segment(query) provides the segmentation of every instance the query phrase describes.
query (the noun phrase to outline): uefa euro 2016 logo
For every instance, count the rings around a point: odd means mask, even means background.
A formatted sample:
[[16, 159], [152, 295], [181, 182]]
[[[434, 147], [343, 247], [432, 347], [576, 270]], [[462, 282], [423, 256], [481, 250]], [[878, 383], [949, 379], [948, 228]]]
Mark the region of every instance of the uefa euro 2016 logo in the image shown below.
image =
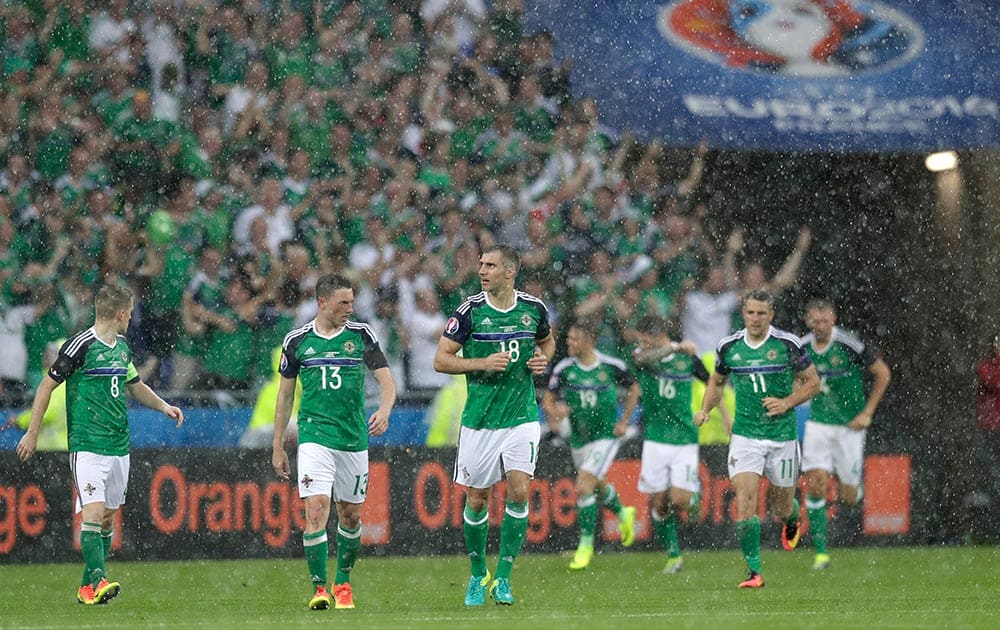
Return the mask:
[[917, 55], [924, 46], [923, 30], [912, 20], [899, 11], [879, 2], [856, 2], [848, 0], [674, 0], [658, 12], [658, 29], [670, 42], [692, 54], [721, 65], [759, 73], [807, 78], [840, 77], [880, 71], [902, 65]]

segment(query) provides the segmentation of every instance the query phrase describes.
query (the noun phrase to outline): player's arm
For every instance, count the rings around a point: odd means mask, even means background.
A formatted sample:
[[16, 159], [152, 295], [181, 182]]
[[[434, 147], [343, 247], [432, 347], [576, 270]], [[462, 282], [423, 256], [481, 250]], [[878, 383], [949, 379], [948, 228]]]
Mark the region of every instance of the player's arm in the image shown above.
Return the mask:
[[767, 397], [761, 400], [769, 416], [782, 415], [810, 399], [819, 393], [821, 385], [815, 366], [811, 365], [795, 373], [792, 394], [783, 398]]
[[526, 364], [530, 371], [537, 376], [544, 374], [549, 362], [555, 351], [555, 341], [551, 331], [546, 337], [536, 343], [535, 351], [532, 357], [527, 360]]
[[623, 405], [622, 413], [614, 428], [614, 434], [618, 437], [624, 436], [630, 421], [638, 404], [640, 396], [640, 387], [638, 382], [633, 382], [626, 391], [626, 395]]
[[284, 437], [290, 418], [294, 400], [297, 377], [291, 377], [281, 376], [276, 397], [275, 407], [272, 464], [278, 476], [286, 480], [290, 479], [290, 467], [288, 458], [284, 448]]
[[874, 413], [887, 390], [891, 379], [891, 371], [887, 364], [881, 359], [877, 359], [868, 369], [873, 378], [871, 389], [864, 407], [847, 426], [853, 429], [865, 429], [871, 426]]
[[368, 419], [369, 434], [375, 436], [382, 435], [387, 430], [392, 409], [396, 401], [397, 392], [394, 380], [388, 367], [382, 367], [373, 371], [373, 375], [380, 385], [380, 405]]
[[30, 418], [26, 432], [19, 441], [16, 447], [16, 453], [23, 462], [31, 458], [35, 451], [38, 437], [44, 414], [49, 404], [53, 391], [61, 384], [46, 373], [37, 389], [33, 401]]
[[717, 371], [712, 374], [708, 380], [706, 390], [703, 399], [701, 408], [694, 416], [694, 422], [696, 426], [700, 426], [708, 420], [711, 410], [717, 406], [722, 398], [727, 379]]
[[175, 426], [179, 427], [183, 424], [184, 418], [183, 411], [178, 407], [171, 405], [165, 401], [153, 391], [150, 387], [140, 380], [135, 380], [127, 385], [129, 393], [133, 398], [146, 407], [160, 412], [169, 417], [177, 421]]
[[438, 372], [450, 374], [464, 374], [476, 371], [501, 372], [505, 370], [510, 361], [510, 355], [506, 352], [497, 352], [481, 358], [466, 358], [457, 355], [463, 346], [456, 342], [443, 336], [440, 340], [434, 358], [434, 369]]
[[553, 432], [557, 432], [560, 424], [567, 415], [568, 409], [565, 403], [560, 403], [555, 392], [550, 389], [545, 391], [542, 397], [541, 406], [546, 418], [547, 423], [549, 427]]

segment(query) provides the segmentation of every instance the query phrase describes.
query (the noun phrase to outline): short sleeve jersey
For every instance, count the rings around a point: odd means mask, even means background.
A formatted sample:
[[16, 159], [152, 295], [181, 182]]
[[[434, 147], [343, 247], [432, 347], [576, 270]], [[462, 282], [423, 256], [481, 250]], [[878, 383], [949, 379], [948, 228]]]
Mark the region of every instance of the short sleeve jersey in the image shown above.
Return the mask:
[[838, 327], [833, 327], [830, 343], [822, 351], [817, 350], [815, 336], [810, 333], [801, 340], [817, 370], [821, 383], [820, 393], [811, 400], [810, 419], [824, 424], [847, 425], [863, 408], [866, 402], [864, 387], [864, 373], [878, 359], [860, 339]]
[[373, 371], [388, 365], [372, 328], [366, 324], [351, 321], [329, 338], [315, 331], [315, 320], [288, 333], [283, 341], [279, 372], [285, 378], [298, 378], [303, 388], [298, 417], [298, 443], [316, 443], [331, 449], [355, 452], [368, 449], [368, 431], [364, 403], [365, 368]]
[[126, 405], [126, 385], [139, 382], [140, 378], [132, 362], [132, 353], [123, 336], [117, 336], [114, 345], [108, 345], [98, 338], [93, 327], [73, 336], [62, 345], [55, 361], [47, 374], [58, 383], [65, 382], [66, 392], [68, 444], [70, 452], [92, 452], [100, 455], [119, 456], [129, 454], [130, 433]]
[[652, 364], [636, 365], [637, 380], [640, 384], [642, 417], [645, 440], [672, 445], [698, 444], [698, 429], [693, 421], [692, 406], [692, 383], [695, 378], [706, 382], [710, 375], [700, 359], [676, 351]]
[[473, 371], [467, 374], [468, 395], [462, 418], [462, 425], [472, 429], [494, 429], [509, 428], [532, 422], [537, 422], [539, 418], [532, 372], [526, 367], [526, 362], [534, 353], [536, 341], [547, 337], [551, 332], [547, 309], [541, 300], [526, 293], [515, 291], [515, 302], [509, 309], [501, 310], [491, 305], [485, 292], [470, 297], [456, 309], [447, 323], [443, 336], [461, 345], [464, 358], [482, 358], [497, 352], [508, 352], [512, 358], [504, 372]]
[[598, 352], [596, 362], [584, 366], [577, 357], [568, 357], [559, 362], [554, 368], [548, 384], [549, 391], [564, 400], [569, 408], [570, 434], [570, 447], [578, 448], [597, 440], [614, 438], [614, 427], [618, 418], [619, 387], [628, 388], [635, 382], [625, 363], [620, 359]]
[[717, 371], [720, 375], [731, 379], [735, 391], [736, 407], [732, 434], [755, 439], [785, 441], [797, 439], [796, 415], [794, 408], [778, 416], [768, 416], [762, 400], [769, 397], [782, 398], [792, 394], [795, 375], [812, 365], [809, 356], [801, 346], [797, 336], [770, 326], [765, 339], [753, 347], [746, 342], [746, 329], [741, 330], [721, 340], [717, 349]]

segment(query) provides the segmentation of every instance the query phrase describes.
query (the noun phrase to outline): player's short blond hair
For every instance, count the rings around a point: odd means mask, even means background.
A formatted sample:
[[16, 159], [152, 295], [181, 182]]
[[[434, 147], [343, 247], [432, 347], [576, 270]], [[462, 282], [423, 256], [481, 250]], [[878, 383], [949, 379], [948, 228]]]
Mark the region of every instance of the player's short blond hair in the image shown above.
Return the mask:
[[95, 297], [95, 315], [97, 319], [113, 319], [119, 311], [128, 310], [132, 305], [133, 295], [131, 290], [119, 285], [109, 284], [103, 286], [97, 293]]

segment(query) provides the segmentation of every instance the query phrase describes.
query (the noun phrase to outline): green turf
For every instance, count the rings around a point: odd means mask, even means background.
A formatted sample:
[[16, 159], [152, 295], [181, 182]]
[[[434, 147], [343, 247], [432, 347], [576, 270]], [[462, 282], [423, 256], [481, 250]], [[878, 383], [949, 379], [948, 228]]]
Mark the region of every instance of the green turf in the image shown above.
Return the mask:
[[659, 574], [665, 560], [663, 554], [614, 552], [597, 555], [589, 570], [568, 573], [566, 556], [524, 555], [517, 562], [512, 579], [517, 603], [512, 607], [465, 608], [462, 604], [468, 569], [465, 558], [362, 558], [353, 578], [357, 610], [307, 611], [305, 604], [310, 592], [304, 560], [275, 560], [109, 563], [110, 576], [122, 583], [122, 594], [108, 606], [86, 607], [75, 603], [75, 589], [82, 567], [70, 564], [0, 567], [0, 628], [120, 628], [143, 627], [180, 628], [291, 628], [335, 623], [338, 628], [392, 629], [421, 628], [544, 628], [551, 630], [670, 628], [837, 628], [1000, 628], [997, 600], [1000, 595], [1000, 548], [990, 547], [833, 550], [833, 564], [826, 572], [812, 572], [810, 552], [764, 552], [764, 573], [768, 586], [756, 592], [734, 588], [745, 570], [736, 551], [688, 553], [685, 573], [670, 576]]

